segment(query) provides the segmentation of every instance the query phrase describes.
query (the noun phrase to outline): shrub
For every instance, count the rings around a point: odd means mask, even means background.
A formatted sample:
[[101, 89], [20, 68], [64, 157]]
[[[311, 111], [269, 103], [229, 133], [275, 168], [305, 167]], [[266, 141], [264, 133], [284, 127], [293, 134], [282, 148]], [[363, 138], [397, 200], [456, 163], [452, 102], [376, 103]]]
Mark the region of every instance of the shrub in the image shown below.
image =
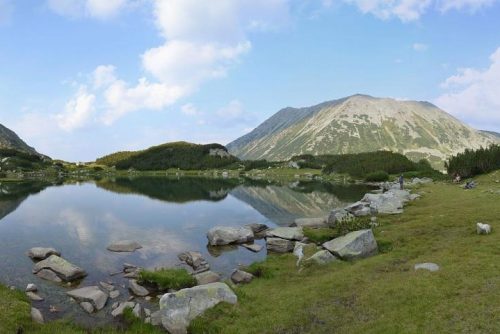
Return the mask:
[[316, 228], [318, 229], [310, 228], [304, 228], [304, 236], [308, 238], [311, 241], [317, 244], [321, 244], [328, 241], [333, 239], [338, 236], [338, 231], [332, 228]]
[[445, 165], [449, 175], [459, 174], [462, 177], [468, 178], [477, 175], [488, 173], [495, 170], [500, 169], [500, 145], [492, 145], [488, 148], [483, 148], [476, 150], [468, 150], [455, 156], [451, 157]]
[[379, 182], [388, 181], [389, 179], [389, 175], [387, 172], [383, 171], [378, 171], [367, 174], [364, 179], [368, 182]]
[[178, 290], [184, 288], [188, 288], [196, 285], [196, 281], [194, 277], [189, 274], [186, 269], [169, 269], [165, 268], [155, 271], [141, 270], [139, 276], [139, 281], [142, 283], [149, 284], [157, 286], [161, 290], [166, 290], [171, 289]]

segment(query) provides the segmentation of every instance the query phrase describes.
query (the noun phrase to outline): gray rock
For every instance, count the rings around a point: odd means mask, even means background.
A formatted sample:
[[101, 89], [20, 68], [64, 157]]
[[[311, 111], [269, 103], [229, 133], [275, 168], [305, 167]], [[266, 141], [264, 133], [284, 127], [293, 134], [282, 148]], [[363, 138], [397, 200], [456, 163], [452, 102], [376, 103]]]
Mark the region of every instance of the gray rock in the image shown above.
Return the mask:
[[43, 269], [36, 273], [36, 276], [45, 280], [52, 281], [52, 282], [61, 283], [62, 281], [62, 279], [55, 273], [52, 270], [48, 269]]
[[44, 324], [44, 318], [41, 312], [37, 308], [33, 308], [32, 306], [31, 311], [31, 315], [32, 321], [33, 321], [39, 324]]
[[127, 308], [134, 309], [136, 303], [132, 302], [128, 301], [130, 302], [123, 302], [118, 305], [111, 313], [112, 316], [115, 317], [122, 316], [125, 309]]
[[134, 241], [128, 240], [123, 240], [115, 242], [114, 242], [107, 247], [107, 250], [114, 252], [133, 252], [138, 249], [141, 249], [142, 247], [140, 244]]
[[485, 224], [477, 222], [476, 227], [477, 234], [482, 235], [490, 234], [491, 232], [491, 227], [489, 224]]
[[216, 282], [219, 282], [221, 279], [220, 275], [214, 272], [210, 271], [208, 271], [193, 275], [196, 280], [198, 285], [203, 285]]
[[149, 295], [149, 291], [145, 288], [137, 283], [137, 281], [133, 279], [129, 280], [129, 289], [137, 296], [144, 297], [148, 295]]
[[26, 288], [25, 291], [26, 292], [36, 292], [38, 289], [36, 285], [32, 283], [29, 283]]
[[124, 278], [132, 279], [136, 279], [140, 276], [139, 275], [140, 270], [134, 270], [136, 271], [129, 272], [123, 275]]
[[97, 311], [101, 310], [105, 306], [108, 299], [108, 295], [104, 292], [100, 290], [98, 286], [91, 286], [72, 290], [67, 292], [67, 295], [73, 298], [79, 302], [90, 302]]
[[86, 312], [90, 314], [94, 312], [95, 310], [94, 306], [89, 302], [81, 302], [80, 305]]
[[[347, 211], [356, 217], [371, 215], [370, 205], [368, 203], [361, 201], [354, 203], [344, 208]], [[372, 195], [374, 194], [369, 194]]]
[[123, 266], [123, 271], [126, 272], [131, 269], [135, 270], [139, 268], [139, 267], [133, 264], [128, 263], [124, 263]]
[[251, 229], [254, 234], [256, 234], [264, 231], [270, 228], [267, 225], [258, 223], [254, 223], [252, 224], [248, 224], [244, 226], [247, 227]]
[[142, 319], [144, 318], [144, 314], [142, 306], [138, 303], [134, 306], [132, 312], [136, 318]]
[[354, 216], [346, 210], [344, 209], [335, 209], [330, 212], [330, 213], [327, 219], [327, 223], [329, 226], [334, 227], [340, 222], [348, 222], [354, 220]]
[[154, 326], [160, 326], [162, 323], [162, 318], [161, 311], [159, 310], [157, 311], [152, 313], [151, 316], [151, 324]]
[[181, 290], [177, 292], [165, 294], [160, 300], [161, 323], [166, 330], [171, 334], [186, 334], [190, 322], [207, 310], [222, 302], [226, 302], [232, 304], [236, 304], [238, 298], [231, 289], [224, 283], [213, 283], [209, 284]]
[[328, 251], [326, 250], [322, 250], [317, 252], [306, 260], [306, 262], [314, 262], [320, 265], [324, 265], [332, 262], [338, 260], [337, 258]]
[[151, 315], [151, 310], [147, 308], [144, 308], [144, 314], [148, 317], [152, 316]]
[[254, 234], [252, 230], [248, 227], [229, 227], [217, 226], [210, 229], [207, 234], [207, 237], [211, 246], [215, 246], [233, 244], [235, 243], [238, 244], [250, 242], [254, 240]]
[[60, 256], [60, 252], [59, 252], [53, 248], [35, 247], [33, 248], [32, 248], [28, 251], [28, 255], [31, 259], [36, 260], [43, 260], [47, 258], [51, 255], [55, 255]]
[[404, 203], [410, 200], [410, 193], [405, 190], [394, 189], [386, 192], [382, 194], [366, 194], [362, 200], [364, 202], [368, 203], [371, 208], [378, 211], [378, 213], [385, 214], [399, 214], [403, 212]]
[[51, 255], [50, 257], [35, 264], [33, 269], [33, 273], [37, 273], [44, 269], [48, 269], [52, 271], [58, 275], [63, 281], [73, 281], [86, 276], [87, 274], [84, 270], [74, 265], [62, 258], [56, 255]]
[[267, 231], [266, 234], [267, 237], [272, 237], [290, 240], [294, 240], [299, 241], [303, 239], [304, 235], [302, 227], [277, 227], [279, 228], [272, 229]]
[[295, 219], [293, 223], [289, 226], [294, 227], [301, 227], [318, 228], [327, 227], [327, 221], [324, 217], [322, 218], [299, 218]]
[[292, 252], [294, 248], [295, 244], [293, 241], [279, 238], [268, 238], [267, 237], [266, 242], [267, 249], [269, 252], [282, 253]]
[[251, 274], [247, 272], [240, 270], [235, 270], [231, 275], [231, 279], [233, 283], [238, 284], [245, 284], [249, 283], [253, 280], [254, 276]]
[[120, 291], [116, 290], [111, 291], [109, 292], [109, 296], [111, 299], [115, 299], [119, 297], [120, 295]]
[[99, 282], [99, 284], [101, 287], [109, 292], [113, 291], [114, 289], [115, 291], [115, 286], [111, 284], [104, 282], [100, 281], [102, 282]]
[[197, 272], [201, 272], [209, 270], [210, 267], [206, 260], [203, 258], [200, 252], [188, 251], [190, 252], [185, 252], [178, 255], [179, 260], [184, 262], [190, 266]]
[[336, 256], [346, 260], [350, 260], [372, 256], [378, 252], [378, 246], [371, 229], [352, 232], [346, 235], [332, 240], [323, 244], [323, 247]]
[[40, 296], [36, 293], [31, 291], [27, 291], [29, 292], [26, 292], [26, 295], [30, 300], [35, 301], [43, 301], [44, 299], [44, 298]]
[[420, 264], [415, 264], [414, 269], [417, 270], [427, 270], [433, 272], [435, 272], [439, 270], [440, 269], [439, 265], [438, 265], [434, 263], [418, 263]]
[[255, 244], [241, 244], [241, 246], [253, 252], [257, 253], [261, 251], [263, 247], [263, 246], [253, 243]]

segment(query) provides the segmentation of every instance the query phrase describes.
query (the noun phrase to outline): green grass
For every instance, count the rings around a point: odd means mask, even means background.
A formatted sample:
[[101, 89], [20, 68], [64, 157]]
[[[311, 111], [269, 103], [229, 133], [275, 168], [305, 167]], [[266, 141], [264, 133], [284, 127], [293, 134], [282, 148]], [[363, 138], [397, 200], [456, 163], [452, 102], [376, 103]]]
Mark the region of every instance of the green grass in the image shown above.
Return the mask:
[[[500, 171], [478, 178], [479, 188], [467, 192], [456, 185], [441, 183], [426, 186], [417, 190], [425, 192], [423, 198], [408, 205], [403, 215], [379, 217], [381, 226], [374, 231], [382, 252], [375, 257], [350, 263], [338, 261], [327, 266], [296, 269], [294, 255], [269, 256], [267, 260], [253, 267], [266, 274], [248, 285], [235, 288], [240, 299], [237, 305], [219, 305], [193, 322], [191, 329], [193, 333], [429, 333], [498, 333], [500, 329], [500, 183], [494, 182], [500, 179]], [[413, 266], [422, 262], [434, 262], [442, 266], [439, 272], [414, 271]], [[478, 220], [492, 225], [493, 234], [481, 237], [475, 233], [475, 224]]]
[[303, 229], [304, 233], [304, 236], [308, 238], [311, 242], [313, 242], [317, 244], [321, 244], [330, 240], [338, 236], [338, 231], [332, 228], [307, 228], [307, 227]]
[[155, 271], [141, 270], [139, 276], [139, 280], [147, 284], [151, 284], [156, 285], [159, 289], [164, 291], [170, 289], [180, 290], [179, 289], [191, 287], [196, 285], [196, 280], [193, 276], [188, 273], [186, 269], [171, 269], [165, 268]]

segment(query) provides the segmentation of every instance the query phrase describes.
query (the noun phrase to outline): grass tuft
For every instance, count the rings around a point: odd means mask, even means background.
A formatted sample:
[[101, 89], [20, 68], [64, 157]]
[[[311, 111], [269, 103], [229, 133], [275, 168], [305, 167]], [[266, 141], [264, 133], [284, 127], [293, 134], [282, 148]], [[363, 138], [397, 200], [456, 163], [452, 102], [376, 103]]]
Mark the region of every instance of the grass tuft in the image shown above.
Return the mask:
[[146, 284], [156, 285], [160, 290], [166, 290], [170, 289], [179, 290], [179, 289], [192, 287], [196, 285], [196, 279], [192, 275], [188, 273], [186, 269], [171, 269], [165, 268], [158, 270], [154, 271], [142, 270], [139, 275], [139, 281]]

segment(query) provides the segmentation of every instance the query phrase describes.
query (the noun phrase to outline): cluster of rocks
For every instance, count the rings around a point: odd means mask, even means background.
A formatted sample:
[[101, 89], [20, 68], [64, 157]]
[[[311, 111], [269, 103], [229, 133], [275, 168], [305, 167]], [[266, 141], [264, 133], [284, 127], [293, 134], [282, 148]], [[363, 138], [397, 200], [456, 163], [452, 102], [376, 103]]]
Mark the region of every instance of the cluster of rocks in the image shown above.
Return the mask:
[[43, 279], [59, 283], [64, 282], [71, 282], [85, 277], [88, 274], [82, 269], [62, 258], [60, 253], [53, 248], [36, 247], [29, 250], [28, 255], [35, 263], [33, 269], [33, 273], [37, 276]]

